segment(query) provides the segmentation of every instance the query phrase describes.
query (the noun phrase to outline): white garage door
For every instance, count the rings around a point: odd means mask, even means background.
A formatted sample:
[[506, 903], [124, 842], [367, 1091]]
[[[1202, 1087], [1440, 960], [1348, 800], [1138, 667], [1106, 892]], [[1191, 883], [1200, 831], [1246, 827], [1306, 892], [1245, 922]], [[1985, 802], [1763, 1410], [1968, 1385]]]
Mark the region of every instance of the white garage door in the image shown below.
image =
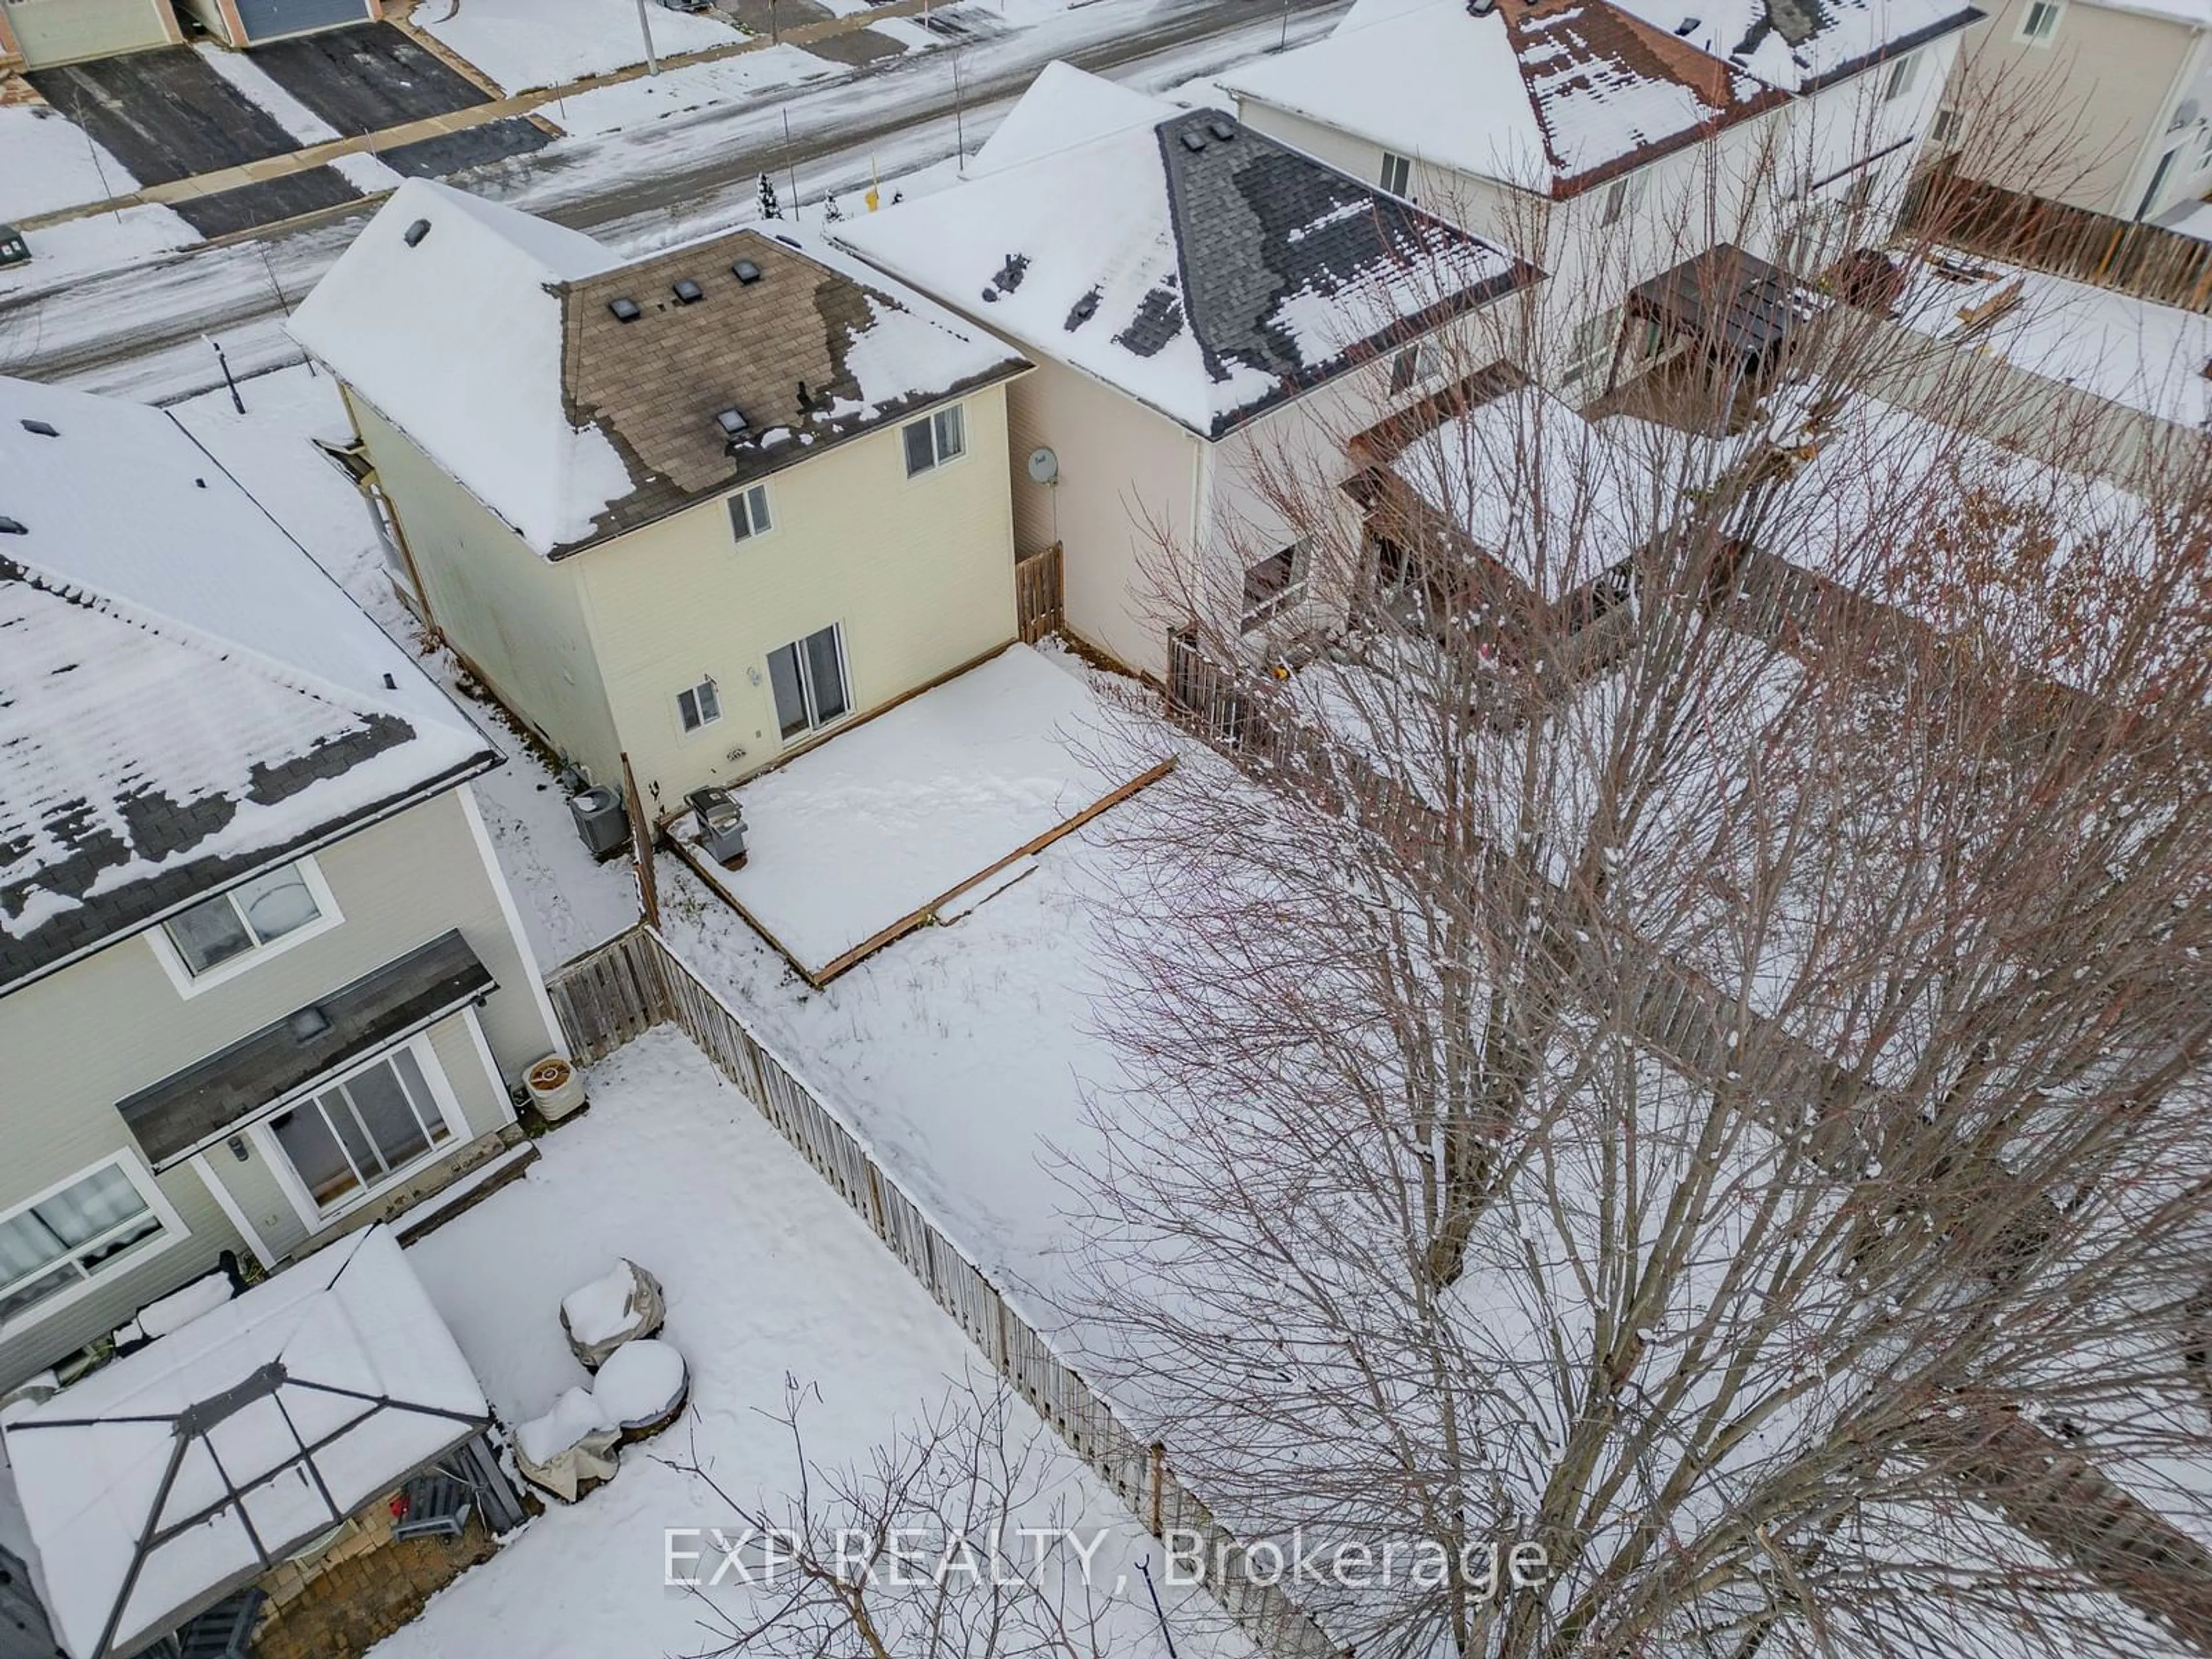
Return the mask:
[[237, 9], [248, 42], [256, 43], [331, 27], [368, 21], [368, 0], [236, 0]]
[[28, 69], [34, 69], [114, 55], [167, 44], [171, 37], [164, 15], [165, 0], [0, 0]]

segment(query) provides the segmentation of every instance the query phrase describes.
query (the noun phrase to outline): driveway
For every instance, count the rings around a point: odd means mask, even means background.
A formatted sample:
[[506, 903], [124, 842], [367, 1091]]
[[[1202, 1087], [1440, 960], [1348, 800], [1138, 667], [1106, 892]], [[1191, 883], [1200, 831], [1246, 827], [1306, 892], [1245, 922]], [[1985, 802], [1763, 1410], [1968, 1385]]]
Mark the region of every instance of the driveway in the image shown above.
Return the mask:
[[366, 23], [258, 46], [250, 53], [252, 62], [304, 105], [344, 135], [373, 132], [492, 101], [489, 94], [396, 28], [386, 23]]
[[172, 46], [32, 72], [26, 78], [50, 105], [88, 131], [143, 185], [154, 185], [243, 165], [295, 149], [299, 144], [274, 118], [251, 102], [188, 46]]

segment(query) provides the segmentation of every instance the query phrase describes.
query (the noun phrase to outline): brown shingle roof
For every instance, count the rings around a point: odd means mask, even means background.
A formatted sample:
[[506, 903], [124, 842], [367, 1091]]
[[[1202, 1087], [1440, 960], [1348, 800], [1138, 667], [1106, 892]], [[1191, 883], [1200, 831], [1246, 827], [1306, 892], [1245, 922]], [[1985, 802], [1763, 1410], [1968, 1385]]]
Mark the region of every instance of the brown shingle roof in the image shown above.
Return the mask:
[[[618, 450], [635, 487], [596, 520], [591, 541], [623, 532], [791, 465], [922, 408], [1022, 372], [1028, 363], [993, 343], [973, 345], [955, 378], [921, 375], [871, 402], [851, 359], [853, 346], [894, 314], [915, 329], [944, 327], [881, 288], [761, 232], [747, 230], [678, 249], [562, 286], [562, 386], [568, 418], [578, 428], [596, 422]], [[731, 453], [714, 420], [732, 408], [745, 416], [752, 438]], [[624, 323], [609, 307], [618, 298], [635, 301], [640, 314]], [[702, 297], [684, 304], [673, 290], [681, 280], [696, 283]], [[758, 280], [741, 283], [732, 267], [744, 260], [759, 269]], [[974, 332], [948, 333], [951, 341], [977, 341]]]

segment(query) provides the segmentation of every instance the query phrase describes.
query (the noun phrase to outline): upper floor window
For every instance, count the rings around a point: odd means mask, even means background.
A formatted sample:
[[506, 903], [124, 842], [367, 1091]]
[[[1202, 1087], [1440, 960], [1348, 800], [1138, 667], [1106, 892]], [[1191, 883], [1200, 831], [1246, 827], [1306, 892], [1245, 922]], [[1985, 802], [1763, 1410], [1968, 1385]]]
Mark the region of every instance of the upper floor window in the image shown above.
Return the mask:
[[733, 537], [740, 541], [767, 533], [774, 526], [770, 514], [767, 485], [754, 485], [730, 498], [729, 506]]
[[1615, 225], [1642, 201], [1648, 181], [1648, 173], [1642, 169], [1614, 179], [1607, 188], [1602, 201], [1600, 220], [1601, 228]]
[[2063, 7], [2063, 0], [2029, 0], [2016, 37], [2022, 42], [2038, 46], [2048, 46], [2056, 36], [2061, 21]]
[[81, 1175], [59, 1188], [0, 1218], [0, 1327], [35, 1306], [77, 1288], [145, 1243], [182, 1232], [173, 1216], [163, 1213], [150, 1182], [134, 1174], [126, 1158], [118, 1158]]
[[1384, 151], [1382, 155], [1379, 182], [1384, 191], [1402, 198], [1410, 197], [1410, 158]]
[[1922, 55], [1915, 52], [1898, 61], [1890, 67], [1884, 86], [1883, 97], [1885, 101], [1893, 101], [1907, 94], [1916, 82]]
[[709, 677], [678, 693], [677, 700], [679, 721], [683, 732], [690, 733], [720, 719], [721, 714], [716, 683]]
[[340, 918], [313, 860], [304, 859], [263, 874], [202, 902], [166, 921], [159, 931], [163, 961], [188, 994], [244, 969], [282, 945], [299, 941], [336, 923]]
[[962, 408], [956, 404], [906, 425], [903, 434], [907, 476], [912, 477], [955, 459], [964, 453], [964, 422]]
[[1436, 378], [1443, 368], [1441, 349], [1435, 341], [1422, 341], [1408, 346], [1398, 352], [1393, 361], [1390, 389], [1393, 394], [1401, 394]]

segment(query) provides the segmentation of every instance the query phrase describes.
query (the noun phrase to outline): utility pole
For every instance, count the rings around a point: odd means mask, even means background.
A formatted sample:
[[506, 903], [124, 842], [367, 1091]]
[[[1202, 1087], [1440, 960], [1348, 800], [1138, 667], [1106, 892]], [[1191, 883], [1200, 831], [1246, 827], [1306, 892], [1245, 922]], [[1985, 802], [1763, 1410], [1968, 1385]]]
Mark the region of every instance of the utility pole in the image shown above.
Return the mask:
[[647, 10], [647, 0], [637, 0], [637, 13], [646, 53], [649, 76], [658, 76], [659, 68]]

